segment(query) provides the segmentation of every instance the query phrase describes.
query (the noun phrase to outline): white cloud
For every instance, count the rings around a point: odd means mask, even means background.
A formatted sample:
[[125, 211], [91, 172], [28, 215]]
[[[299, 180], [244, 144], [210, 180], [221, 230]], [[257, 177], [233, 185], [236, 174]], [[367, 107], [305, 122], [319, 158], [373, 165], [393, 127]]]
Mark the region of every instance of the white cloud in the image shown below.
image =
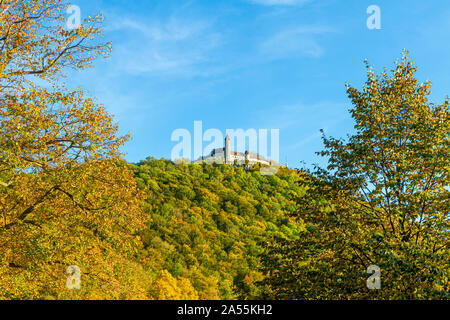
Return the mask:
[[132, 30], [137, 31], [146, 37], [156, 41], [179, 41], [187, 39], [196, 35], [208, 28], [209, 23], [202, 21], [184, 21], [177, 18], [173, 17], [164, 22], [157, 21], [152, 24], [136, 19], [128, 18], [119, 18], [113, 20], [112, 24], [108, 25], [106, 31]]
[[310, 1], [311, 0], [247, 0], [253, 3], [269, 6], [287, 6], [302, 5]]
[[303, 26], [282, 31], [274, 35], [262, 43], [260, 47], [260, 52], [268, 58], [273, 60], [289, 58], [294, 58], [303, 56], [316, 58], [321, 56], [324, 54], [324, 50], [317, 40], [317, 36], [336, 31], [328, 27], [316, 26]]
[[133, 74], [156, 74], [198, 75], [206, 72], [201, 68], [197, 68], [200, 64], [207, 63], [213, 55], [212, 51], [219, 45], [221, 36], [218, 32], [214, 31], [210, 22], [197, 20], [189, 20], [173, 16], [165, 21], [155, 21], [148, 23], [143, 20], [128, 18], [112, 19], [112, 23], [107, 28], [108, 33], [117, 31], [121, 34], [128, 32], [133, 34], [128, 38], [122, 35], [120, 40], [116, 41], [113, 54], [115, 67], [122, 71]]
[[[313, 142], [316, 142], [322, 139], [322, 133], [319, 131], [321, 130], [316, 130], [314, 131], [308, 135], [307, 135], [295, 143], [288, 146], [289, 149], [298, 149], [304, 146]], [[329, 127], [328, 126], [324, 126], [326, 127], [322, 128], [325, 132], [328, 131]]]
[[342, 112], [347, 110], [347, 104], [338, 102], [326, 101], [322, 101], [310, 104], [299, 103], [287, 105], [280, 105], [260, 110], [255, 115], [255, 116], [261, 126], [276, 128], [283, 130], [288, 130], [299, 128], [309, 128], [317, 131], [321, 128], [330, 126], [335, 121], [340, 121], [349, 117], [348, 112]]

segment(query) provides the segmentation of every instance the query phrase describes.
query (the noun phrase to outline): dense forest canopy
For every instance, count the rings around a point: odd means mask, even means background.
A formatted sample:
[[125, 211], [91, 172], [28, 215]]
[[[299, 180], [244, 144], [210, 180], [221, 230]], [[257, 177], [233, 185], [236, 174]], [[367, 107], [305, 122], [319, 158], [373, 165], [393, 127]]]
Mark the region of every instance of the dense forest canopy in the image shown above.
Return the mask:
[[[169, 161], [150, 159], [133, 166], [139, 186], [148, 192], [145, 209], [151, 218], [146, 229], [141, 234], [144, 245], [143, 255], [152, 261], [155, 275], [166, 269], [173, 277], [181, 277], [189, 279], [201, 299], [225, 299], [256, 297], [262, 293], [257, 283], [265, 277], [261, 272], [260, 255], [263, 251], [263, 242], [277, 237], [289, 240], [297, 240], [305, 228], [301, 222], [295, 222], [287, 216], [292, 213], [299, 209], [294, 199], [301, 197], [306, 193], [307, 187], [303, 184], [304, 174], [295, 170], [282, 169], [277, 176], [263, 176], [256, 168], [252, 171], [245, 170], [244, 166], [238, 167], [223, 165], [175, 165]], [[160, 292], [158, 297], [165, 298], [165, 293]]]

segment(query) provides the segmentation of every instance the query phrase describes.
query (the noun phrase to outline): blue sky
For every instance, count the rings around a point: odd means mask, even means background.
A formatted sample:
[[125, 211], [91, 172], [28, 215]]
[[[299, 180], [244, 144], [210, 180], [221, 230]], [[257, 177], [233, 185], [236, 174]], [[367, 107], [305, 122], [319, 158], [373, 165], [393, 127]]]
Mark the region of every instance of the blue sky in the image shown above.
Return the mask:
[[[287, 158], [290, 167], [310, 166], [314, 163], [325, 164], [315, 153], [322, 149], [319, 129], [324, 129], [327, 135], [343, 137], [352, 132], [353, 123], [347, 110], [351, 107], [346, 95], [345, 82], [361, 87], [365, 79], [364, 58], [379, 71], [386, 67], [391, 68], [395, 60], [401, 57], [402, 50], [407, 49], [419, 68], [418, 76], [421, 81], [432, 80], [433, 102], [441, 103], [450, 92], [450, 2], [446, 0], [421, 1], [405, 0], [386, 1], [372, 0], [233, 0], [226, 1], [200, 0], [195, 1], [161, 0], [78, 0], [71, 3], [80, 6], [83, 17], [103, 12], [105, 39], [113, 42], [113, 52], [109, 59], [96, 61], [94, 69], [70, 74], [69, 83], [72, 87], [82, 86], [98, 99], [118, 121], [121, 132], [131, 132], [132, 140], [123, 148], [127, 161], [136, 162], [151, 156], [157, 158], [169, 158], [175, 143], [170, 138], [174, 129], [183, 128], [193, 132], [194, 121], [202, 120], [204, 129], [217, 128], [223, 132], [227, 129], [280, 129], [280, 160], [284, 164]], [[366, 25], [367, 7], [375, 4], [381, 8], [381, 30], [369, 30]]]

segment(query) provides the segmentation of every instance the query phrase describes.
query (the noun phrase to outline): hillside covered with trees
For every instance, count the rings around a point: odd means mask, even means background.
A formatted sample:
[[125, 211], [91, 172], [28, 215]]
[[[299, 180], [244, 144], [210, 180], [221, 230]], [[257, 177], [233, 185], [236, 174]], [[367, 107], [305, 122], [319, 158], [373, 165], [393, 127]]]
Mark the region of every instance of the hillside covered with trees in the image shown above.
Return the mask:
[[[144, 246], [143, 254], [150, 260], [155, 277], [165, 269], [174, 277], [181, 277], [189, 279], [201, 299], [224, 299], [256, 297], [261, 296], [261, 289], [255, 284], [264, 278], [260, 257], [265, 242], [275, 238], [290, 240], [298, 239], [305, 229], [303, 223], [288, 217], [299, 209], [295, 200], [304, 196], [308, 189], [304, 182], [304, 173], [282, 168], [277, 176], [262, 176], [257, 168], [251, 171], [246, 171], [244, 166], [236, 167], [225, 165], [176, 165], [169, 161], [151, 159], [132, 166], [137, 178], [137, 184], [148, 196], [144, 210], [151, 219], [141, 235]], [[170, 298], [170, 293], [157, 292], [159, 298]]]
[[[430, 82], [420, 83], [415, 77], [417, 68], [405, 52], [392, 71], [378, 74], [367, 64], [367, 80], [362, 89], [346, 86], [356, 131], [345, 140], [323, 136], [324, 149], [319, 153], [328, 160], [328, 167], [309, 171], [281, 167], [276, 175], [261, 175], [259, 168], [218, 164], [176, 164], [171, 161], [150, 158], [135, 164], [127, 163], [120, 149], [130, 137], [120, 135], [112, 116], [81, 88], [70, 91], [64, 83], [68, 68], [80, 71], [90, 66], [96, 57], [108, 56], [111, 44], [99, 42], [101, 17], [90, 17], [79, 28], [68, 30], [61, 26], [66, 1], [61, 0], [0, 0], [0, 299], [448, 299], [450, 262], [449, 244], [450, 216], [450, 108], [448, 98], [441, 104], [430, 102]], [[370, 266], [381, 272], [381, 287], [369, 291], [367, 280]]]

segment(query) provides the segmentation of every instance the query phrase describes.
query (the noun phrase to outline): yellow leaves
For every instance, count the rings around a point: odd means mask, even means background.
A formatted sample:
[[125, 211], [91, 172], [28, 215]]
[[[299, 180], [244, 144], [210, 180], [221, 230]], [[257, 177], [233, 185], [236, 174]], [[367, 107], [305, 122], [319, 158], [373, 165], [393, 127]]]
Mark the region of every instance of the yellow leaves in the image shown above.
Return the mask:
[[[58, 0], [49, 2], [41, 0], [33, 0], [25, 2], [16, 0], [6, 0], [2, 2], [2, 6], [9, 6], [8, 10], [2, 10], [0, 14], [0, 39], [2, 51], [0, 55], [0, 87], [19, 89], [22, 83], [30, 81], [26, 76], [31, 75], [50, 81], [56, 80], [64, 71], [65, 67], [74, 67], [82, 69], [90, 65], [93, 59], [100, 55], [108, 55], [110, 51], [110, 45], [90, 44], [95, 38], [102, 35], [101, 31], [96, 25], [104, 19], [100, 17], [94, 17], [86, 20], [79, 28], [69, 31], [63, 28], [66, 18], [64, 9], [66, 1]], [[53, 26], [44, 28], [44, 24]], [[29, 14], [36, 11], [35, 15]]]
[[[70, 31], [64, 30], [66, 1], [60, 0], [3, 0], [0, 5], [9, 7], [8, 11], [0, 10], [0, 143], [2, 154], [0, 165], [0, 181], [7, 181], [0, 189], [0, 247], [7, 249], [0, 251], [0, 275], [9, 274], [0, 278], [0, 298], [118, 298], [144, 298], [151, 279], [131, 260], [142, 244], [133, 235], [144, 226], [146, 220], [140, 208], [142, 197], [136, 188], [134, 178], [120, 159], [119, 147], [128, 140], [128, 136], [118, 136], [118, 128], [108, 113], [91, 98], [86, 98], [82, 90], [69, 91], [58, 81], [67, 67], [86, 68], [97, 56], [108, 54], [111, 46], [91, 42], [102, 34], [96, 23], [103, 21], [101, 17], [90, 17], [80, 28]], [[78, 293], [66, 291], [64, 268], [77, 262], [83, 268], [84, 290]], [[48, 81], [45, 87], [39, 87], [36, 77]]]
[[211, 192], [207, 189], [206, 188], [202, 188], [201, 187], [200, 192], [202, 195], [203, 196], [210, 199], [214, 202], [218, 203], [220, 199], [219, 198], [217, 195]]
[[[112, 207], [106, 212], [84, 212], [73, 208], [63, 200], [64, 194], [59, 194], [60, 198], [55, 198], [49, 203], [27, 216], [27, 221], [33, 221], [35, 225], [18, 224], [7, 230], [0, 230], [0, 245], [7, 250], [0, 252], [0, 261], [6, 261], [0, 269], [5, 269], [9, 277], [0, 277], [1, 294], [0, 298], [7, 296], [25, 299], [42, 298], [45, 292], [51, 292], [54, 298], [86, 299], [105, 298], [111, 299], [128, 298], [146, 298], [146, 291], [150, 284], [151, 280], [141, 267], [132, 261], [139, 241], [124, 229], [124, 225], [140, 228], [138, 216], [133, 216], [133, 209], [129, 207], [120, 212], [122, 206]], [[82, 270], [82, 289], [79, 293], [69, 292], [65, 286], [66, 275], [64, 273], [66, 266], [74, 264], [79, 265]], [[112, 215], [128, 215], [130, 219], [121, 223], [116, 221]], [[20, 278], [22, 283], [15, 291], [2, 290], [16, 283]], [[36, 289], [36, 293], [25, 292], [31, 288]], [[15, 267], [8, 266], [9, 263], [14, 263]], [[49, 210], [49, 214], [44, 213]]]
[[[92, 99], [84, 98], [81, 91], [68, 92], [60, 91], [50, 91], [46, 89], [30, 88], [18, 96], [5, 95], [0, 101], [4, 107], [0, 109], [0, 114], [3, 120], [0, 124], [0, 129], [3, 134], [1, 138], [7, 144], [10, 139], [17, 147], [16, 157], [23, 160], [23, 156], [31, 154], [39, 155], [40, 159], [34, 159], [41, 164], [44, 158], [51, 158], [53, 168], [62, 165], [66, 165], [74, 160], [74, 151], [78, 156], [79, 160], [99, 159], [108, 156], [118, 155], [118, 148], [126, 141], [127, 137], [116, 137], [117, 125], [112, 122], [112, 118], [108, 115], [103, 107], [99, 107], [94, 104]], [[24, 162], [23, 166], [35, 167], [36, 162]]]
[[189, 280], [185, 278], [181, 277], [175, 278], [166, 270], [162, 270], [161, 274], [152, 286], [151, 293], [152, 297], [157, 300], [198, 300], [199, 298], [197, 291], [193, 287]]

